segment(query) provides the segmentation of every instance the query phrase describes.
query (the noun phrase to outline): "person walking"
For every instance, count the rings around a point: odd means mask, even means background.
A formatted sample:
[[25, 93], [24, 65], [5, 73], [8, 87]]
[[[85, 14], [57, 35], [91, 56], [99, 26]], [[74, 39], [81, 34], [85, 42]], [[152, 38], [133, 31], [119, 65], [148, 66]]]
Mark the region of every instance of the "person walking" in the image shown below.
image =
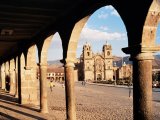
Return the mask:
[[50, 87], [51, 93], [54, 86], [54, 84], [52, 80], [50, 82]]
[[128, 84], [129, 94], [129, 99], [131, 96], [131, 84], [130, 80]]
[[85, 86], [86, 82], [84, 81], [82, 81], [82, 86]]

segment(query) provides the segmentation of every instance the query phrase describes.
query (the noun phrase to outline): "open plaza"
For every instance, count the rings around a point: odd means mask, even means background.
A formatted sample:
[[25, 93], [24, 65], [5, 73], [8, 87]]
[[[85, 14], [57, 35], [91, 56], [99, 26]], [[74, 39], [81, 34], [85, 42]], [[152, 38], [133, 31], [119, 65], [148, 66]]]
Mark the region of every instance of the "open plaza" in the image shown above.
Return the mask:
[[[129, 88], [125, 86], [119, 86], [99, 84], [92, 84], [86, 83], [85, 87], [81, 82], [76, 82], [75, 84], [76, 100], [76, 112], [77, 120], [132, 120], [133, 118], [133, 102], [132, 93], [133, 91], [131, 89], [131, 97], [129, 97]], [[0, 119], [3, 120], [65, 120], [66, 116], [65, 97], [65, 87], [64, 87], [59, 83], [55, 83], [55, 86], [51, 92], [49, 86], [48, 89], [48, 97], [49, 113], [47, 114], [42, 114], [38, 112], [38, 107], [33, 107], [30, 105], [18, 105], [18, 103], [16, 103], [16, 99], [10, 96], [5, 94], [1, 91], [0, 98]], [[153, 91], [153, 110], [154, 120], [159, 120], [160, 118], [160, 112], [158, 111], [160, 108], [160, 89], [154, 88]]]

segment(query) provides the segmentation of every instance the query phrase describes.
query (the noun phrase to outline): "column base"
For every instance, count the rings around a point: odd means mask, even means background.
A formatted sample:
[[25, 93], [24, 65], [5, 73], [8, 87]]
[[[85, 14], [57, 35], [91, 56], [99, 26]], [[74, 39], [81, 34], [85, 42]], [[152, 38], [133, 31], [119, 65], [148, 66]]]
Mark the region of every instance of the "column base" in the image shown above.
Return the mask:
[[47, 110], [41, 109], [40, 112], [45, 114], [49, 113], [48, 110], [47, 108]]

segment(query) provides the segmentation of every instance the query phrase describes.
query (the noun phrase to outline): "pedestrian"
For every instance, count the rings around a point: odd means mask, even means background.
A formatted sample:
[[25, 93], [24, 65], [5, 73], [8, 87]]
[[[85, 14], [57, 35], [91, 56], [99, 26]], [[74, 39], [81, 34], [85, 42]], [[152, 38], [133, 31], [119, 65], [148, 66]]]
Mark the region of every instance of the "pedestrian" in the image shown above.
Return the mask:
[[84, 81], [82, 81], [82, 86], [85, 86], [86, 82]]
[[83, 84], [85, 87], [86, 82], [85, 80]]
[[50, 87], [51, 93], [54, 86], [54, 84], [52, 80], [50, 82]]
[[83, 80], [82, 82], [82, 87], [83, 85]]
[[131, 97], [131, 85], [132, 84], [128, 83], [129, 93], [129, 97]]

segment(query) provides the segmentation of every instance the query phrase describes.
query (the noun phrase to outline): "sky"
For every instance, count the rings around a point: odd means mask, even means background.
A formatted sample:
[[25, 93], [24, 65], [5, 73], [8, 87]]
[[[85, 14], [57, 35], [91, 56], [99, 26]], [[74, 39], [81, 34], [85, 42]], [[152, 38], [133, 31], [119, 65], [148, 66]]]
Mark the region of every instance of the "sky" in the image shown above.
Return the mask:
[[[82, 30], [79, 40], [78, 46], [77, 49], [77, 58], [82, 54], [82, 50], [83, 46], [86, 42], [92, 45], [92, 51], [95, 53], [101, 53], [103, 45], [107, 43], [112, 45], [112, 54], [116, 56], [125, 56], [127, 55], [122, 52], [121, 48], [128, 47], [128, 41], [126, 29], [123, 22], [121, 18], [115, 9], [111, 6], [107, 6], [103, 7], [94, 12], [90, 17]], [[50, 46], [48, 52], [48, 60], [53, 60], [62, 59], [62, 47], [61, 40], [58, 33], [56, 33], [53, 38]], [[156, 43], [159, 44], [160, 44], [160, 25], [159, 25], [157, 30]]]

